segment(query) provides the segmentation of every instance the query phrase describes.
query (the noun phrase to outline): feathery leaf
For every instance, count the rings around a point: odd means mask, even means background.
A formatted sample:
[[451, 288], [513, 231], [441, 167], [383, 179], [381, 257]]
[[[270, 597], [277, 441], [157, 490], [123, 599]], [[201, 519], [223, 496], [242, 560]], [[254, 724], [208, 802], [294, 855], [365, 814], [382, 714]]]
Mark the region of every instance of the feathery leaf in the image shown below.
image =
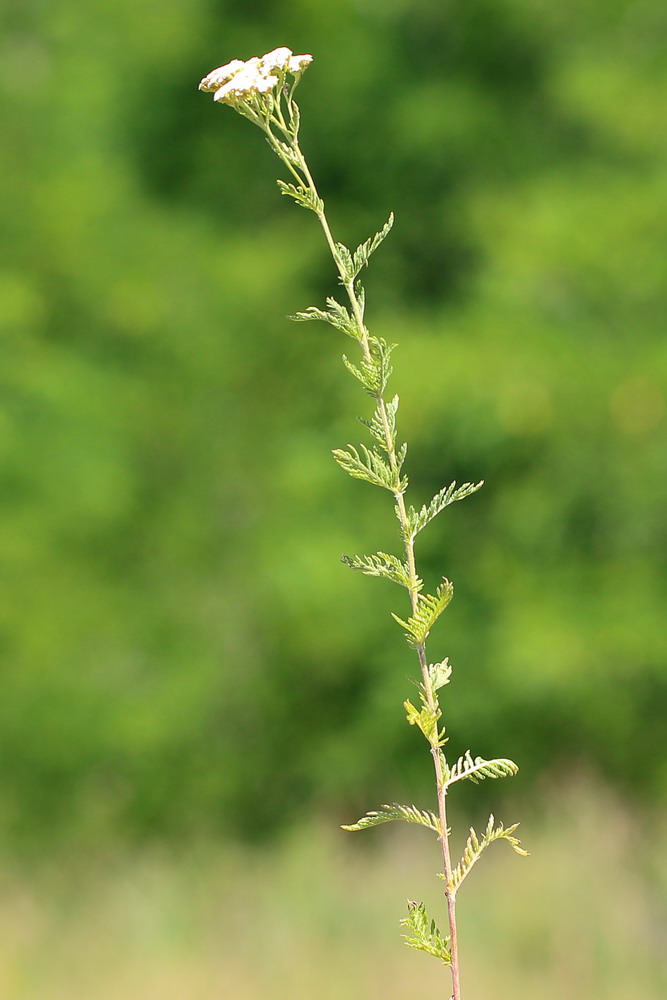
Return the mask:
[[369, 336], [368, 343], [370, 354], [377, 368], [378, 374], [378, 394], [381, 395], [386, 391], [388, 381], [392, 373], [392, 368], [390, 362], [391, 355], [396, 345], [387, 343], [383, 338], [378, 338], [374, 336]]
[[419, 594], [417, 610], [406, 622], [392, 612], [392, 616], [406, 632], [406, 637], [412, 646], [419, 646], [424, 642], [434, 624], [452, 599], [453, 593], [453, 585], [447, 579], [443, 579], [443, 583], [438, 586], [435, 595]]
[[408, 511], [408, 517], [409, 533], [413, 539], [423, 528], [447, 506], [472, 494], [481, 488], [483, 480], [476, 484], [466, 483], [457, 489], [455, 481], [440, 491], [429, 504], [423, 506], [418, 512], [411, 505]]
[[[517, 828], [519, 824], [515, 824], [505, 829], [501, 822], [496, 828], [494, 825], [495, 821], [492, 813], [489, 819], [486, 829], [480, 840], [475, 830], [471, 827], [462, 858], [453, 870], [448, 885], [450, 891], [454, 896], [474, 865], [478, 861], [486, 847], [495, 840], [506, 839], [516, 853], [522, 856], [528, 856], [528, 852], [522, 848], [519, 840], [512, 835]], [[442, 874], [438, 877], [445, 878]]]
[[451, 953], [449, 949], [449, 937], [443, 938], [434, 920], [429, 918], [424, 904], [408, 901], [408, 916], [399, 922], [410, 932], [403, 935], [406, 945], [441, 959], [445, 965], [451, 965]]
[[453, 667], [449, 664], [448, 657], [445, 660], [428, 666], [428, 670], [431, 686], [434, 692], [438, 690], [450, 682]]
[[358, 246], [354, 253], [353, 258], [352, 267], [354, 278], [360, 272], [363, 267], [368, 265], [368, 261], [371, 255], [380, 245], [392, 228], [395, 216], [391, 213], [387, 222], [381, 231], [374, 236]]
[[401, 478], [398, 474], [393, 472], [388, 464], [384, 459], [375, 449], [368, 449], [363, 444], [359, 446], [363, 453], [363, 458], [352, 445], [348, 445], [346, 449], [335, 449], [332, 453], [338, 464], [351, 476], [385, 488], [394, 494], [403, 493], [407, 486], [407, 477]]
[[[353, 570], [357, 570], [367, 575], [387, 578], [405, 587], [410, 590], [412, 585], [407, 565], [394, 555], [381, 552], [372, 555], [364, 556], [355, 555], [351, 557], [345, 555], [341, 557], [344, 564]], [[417, 580], [418, 588], [423, 585], [421, 580]]]
[[296, 186], [278, 179], [277, 183], [281, 193], [294, 199], [296, 203], [317, 213], [321, 213], [324, 207], [322, 200], [314, 194], [310, 188], [304, 188], [302, 185]]
[[508, 759], [495, 759], [487, 760], [479, 756], [473, 758], [470, 751], [466, 751], [465, 755], [459, 758], [457, 762], [451, 769], [444, 787], [448, 787], [458, 781], [468, 779], [477, 784], [482, 780], [488, 778], [492, 779], [515, 775], [519, 770], [518, 765]]
[[336, 243], [335, 246], [338, 257], [338, 262], [341, 268], [341, 283], [351, 282], [357, 274], [354, 270], [351, 252], [344, 244]]
[[340, 330], [348, 336], [357, 341], [361, 340], [362, 334], [357, 325], [356, 321], [346, 308], [332, 297], [328, 297], [326, 301], [327, 309], [323, 310], [313, 306], [288, 317], [293, 320], [299, 322], [318, 320], [326, 322]]
[[379, 825], [390, 821], [401, 820], [411, 823], [421, 825], [431, 830], [440, 836], [441, 830], [439, 819], [433, 812], [419, 809], [413, 805], [407, 806], [394, 803], [390, 805], [384, 803], [378, 811], [370, 811], [355, 824], [344, 825], [340, 828], [349, 831], [358, 831]]
[[[389, 360], [393, 347], [389, 345], [383, 340], [369, 337], [369, 356], [363, 355], [358, 367], [343, 354], [343, 362], [348, 370], [362, 385], [371, 396], [378, 398], [384, 393], [391, 370]], [[304, 318], [322, 318], [318, 316], [309, 317]], [[302, 314], [296, 314], [298, 318]]]
[[[396, 417], [400, 398], [396, 394], [391, 400], [387, 401], [378, 398], [376, 409], [370, 421], [363, 418], [358, 418], [362, 424], [368, 428], [371, 434], [378, 442], [384, 451], [388, 453], [390, 448], [394, 448], [396, 435]], [[398, 462], [399, 469], [403, 462]]]
[[423, 702], [421, 710], [416, 708], [409, 699], [404, 702], [404, 706], [408, 723], [418, 727], [432, 747], [441, 747], [448, 741], [444, 736], [444, 729], [439, 732], [437, 724], [441, 716], [441, 711], [439, 707], [431, 708], [427, 703], [422, 689], [421, 697]]

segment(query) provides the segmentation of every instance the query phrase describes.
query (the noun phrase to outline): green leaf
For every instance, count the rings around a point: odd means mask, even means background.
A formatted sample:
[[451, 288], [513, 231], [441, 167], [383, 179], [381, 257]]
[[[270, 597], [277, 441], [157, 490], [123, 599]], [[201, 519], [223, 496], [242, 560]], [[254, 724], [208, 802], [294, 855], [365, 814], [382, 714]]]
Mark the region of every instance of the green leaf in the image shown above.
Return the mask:
[[406, 632], [406, 637], [411, 645], [418, 646], [423, 644], [434, 624], [452, 599], [453, 593], [453, 586], [450, 581], [443, 579], [443, 583], [438, 586], [435, 595], [420, 594], [416, 611], [406, 622], [392, 612], [392, 616]]
[[[396, 395], [389, 401], [379, 399], [371, 421], [362, 418], [358, 418], [362, 424], [368, 428], [371, 434], [379, 443], [385, 452], [389, 453], [389, 449], [395, 447], [396, 429], [396, 416], [400, 398]], [[400, 469], [402, 461], [397, 463]]]
[[[298, 165], [300, 161], [298, 155], [292, 146], [274, 136], [269, 140], [269, 145], [279, 153], [285, 161], [294, 165]], [[279, 179], [277, 182], [281, 188], [292, 188], [300, 193], [308, 190], [300, 186], [294, 189], [294, 185], [287, 184]], [[293, 197], [292, 191], [287, 191], [283, 190], [283, 194], [288, 194]]]
[[363, 318], [365, 307], [365, 291], [361, 282], [357, 280], [354, 284], [354, 290], [355, 294], [359, 307], [362, 316]]
[[407, 453], [408, 447], [407, 443], [403, 443], [399, 448], [396, 454], [396, 463], [399, 470], [401, 469], [405, 460]]
[[356, 275], [354, 270], [351, 252], [346, 246], [340, 243], [335, 243], [335, 247], [339, 264], [341, 271], [341, 279], [343, 283], [348, 283], [353, 280]]
[[381, 231], [374, 236], [358, 246], [353, 255], [352, 266], [353, 276], [356, 277], [363, 267], [368, 265], [368, 261], [372, 253], [379, 247], [390, 231], [393, 225], [394, 219], [393, 213], [391, 213], [387, 222]]
[[407, 806], [396, 804], [385, 804], [377, 811], [370, 811], [356, 823], [351, 825], [343, 825], [342, 829], [349, 831], [358, 831], [369, 828], [388, 822], [400, 820], [410, 823], [421, 825], [431, 830], [440, 836], [441, 830], [439, 819], [433, 812], [419, 809], [413, 805]]
[[429, 918], [424, 904], [408, 901], [408, 916], [400, 921], [401, 926], [405, 927], [409, 933], [403, 935], [406, 945], [441, 959], [445, 965], [451, 965], [451, 954], [449, 948], [449, 937], [444, 939], [434, 920]]
[[316, 307], [312, 306], [304, 310], [288, 316], [287, 318], [297, 322], [302, 322], [316, 320], [320, 320], [324, 322], [331, 323], [331, 318], [328, 312], [326, 312]]
[[359, 446], [363, 453], [363, 458], [352, 445], [348, 445], [346, 449], [335, 449], [332, 453], [338, 464], [351, 476], [385, 488], [395, 495], [403, 492], [407, 487], [407, 477], [400, 478], [398, 474], [393, 472], [388, 464], [384, 459], [375, 449], [368, 449], [363, 444]]
[[290, 100], [289, 104], [291, 121], [290, 131], [296, 140], [300, 126], [300, 110], [295, 101]]
[[320, 214], [324, 208], [324, 204], [320, 198], [314, 194], [311, 190], [300, 185], [296, 186], [278, 179], [277, 183], [282, 194], [293, 198], [295, 202], [303, 207]]
[[342, 361], [349, 372], [359, 381], [369, 394], [375, 396], [375, 370], [374, 366], [368, 364], [365, 358], [361, 360], [361, 367], [358, 367], [350, 361], [346, 355], [342, 355]]
[[373, 336], [369, 336], [368, 341], [369, 350], [373, 362], [376, 366], [378, 374], [378, 395], [383, 395], [387, 387], [388, 381], [392, 373], [392, 368], [390, 364], [391, 355], [396, 345], [387, 343], [383, 338], [378, 338]]
[[430, 745], [440, 747], [447, 741], [444, 737], [444, 730], [440, 733], [437, 724], [441, 716], [440, 707], [432, 708], [425, 702], [425, 698], [422, 692], [422, 709], [417, 709], [408, 698], [404, 703], [407, 720], [410, 725], [415, 725], [420, 729]]
[[[411, 590], [412, 586], [407, 565], [394, 555], [381, 552], [372, 555], [355, 556], [351, 557], [345, 555], [341, 556], [343, 563], [353, 570], [358, 570], [366, 575], [387, 578]], [[416, 582], [418, 588], [422, 587], [422, 582], [419, 578]]]
[[380, 394], [381, 374], [377, 364], [373, 358], [369, 359], [364, 356], [361, 360], [358, 367], [349, 360], [345, 354], [342, 358], [344, 364], [347, 369], [361, 384], [364, 388], [371, 396], [376, 397]]
[[362, 340], [362, 334], [357, 325], [356, 321], [346, 308], [331, 297], [326, 298], [327, 311], [312, 306], [287, 318], [300, 322], [319, 320], [326, 322], [340, 330], [348, 336], [357, 341]]
[[448, 787], [458, 781], [468, 779], [475, 783], [488, 778], [492, 779], [515, 775], [519, 770], [518, 765], [508, 759], [497, 759], [487, 760], [479, 756], [473, 758], [469, 750], [465, 755], [459, 758], [457, 762], [451, 769], [444, 787]]
[[455, 481], [439, 492], [428, 505], [422, 506], [421, 510], [417, 511], [411, 505], [408, 511], [408, 520], [409, 532], [412, 539], [434, 518], [447, 506], [472, 494], [481, 488], [483, 480], [476, 484], [466, 483], [457, 489]]
[[445, 660], [428, 666], [428, 670], [431, 686], [434, 692], [438, 690], [450, 682], [451, 675], [453, 669], [449, 663], [448, 658], [445, 658]]
[[346, 307], [339, 303], [332, 297], [327, 297], [326, 304], [331, 317], [330, 322], [347, 335], [353, 339], [360, 340], [362, 335], [355, 320]]
[[[378, 399], [384, 394], [392, 370], [389, 361], [393, 347], [380, 338], [368, 337], [369, 355], [364, 354], [359, 363], [358, 367], [343, 354], [343, 361], [347, 369], [362, 385], [370, 395]], [[296, 319], [322, 318], [319, 316], [310, 316], [306, 314], [297, 314]]]
[[[449, 890], [454, 896], [464, 880], [489, 844], [499, 839], [505, 839], [517, 854], [528, 857], [528, 853], [522, 848], [519, 840], [512, 835], [517, 828], [519, 824], [515, 824], [505, 830], [502, 823], [495, 827], [494, 815], [491, 815], [484, 833], [480, 839], [475, 830], [471, 827], [462, 858], [452, 872], [448, 885]], [[444, 879], [444, 875], [440, 874], [440, 877]]]
[[441, 749], [438, 752], [441, 768], [441, 774], [439, 780], [439, 787], [444, 787], [450, 776], [450, 769], [444, 754]]

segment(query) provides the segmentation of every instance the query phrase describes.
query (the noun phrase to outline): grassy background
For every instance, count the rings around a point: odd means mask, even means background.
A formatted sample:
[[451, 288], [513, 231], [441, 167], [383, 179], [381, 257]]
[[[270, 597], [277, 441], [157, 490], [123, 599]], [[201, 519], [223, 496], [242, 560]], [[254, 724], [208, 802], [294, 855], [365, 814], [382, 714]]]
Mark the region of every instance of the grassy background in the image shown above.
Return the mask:
[[[65, 862], [30, 879], [5, 872], [1, 909], [0, 984], [3, 996], [15, 1000], [112, 1000], [129, 997], [145, 1000], [209, 1000], [213, 997], [257, 998], [342, 1000], [364, 995], [398, 1000], [415, 992], [445, 994], [447, 974], [436, 960], [401, 947], [398, 924], [405, 895], [435, 902], [439, 892], [433, 874], [437, 852], [423, 831], [385, 828], [363, 851], [328, 823], [311, 824], [277, 844], [270, 853], [199, 845], [185, 854], [155, 850], [119, 860], [118, 856]], [[667, 986], [667, 966], [664, 953], [664, 899], [667, 871], [657, 838], [628, 817], [622, 805], [583, 780], [565, 790], [554, 788], [525, 824], [534, 854], [524, 861], [499, 845], [472, 874], [460, 901], [465, 996], [552, 1000], [567, 996], [575, 1000], [621, 1000], [629, 996], [661, 1000]], [[649, 846], [637, 854], [637, 843]]]

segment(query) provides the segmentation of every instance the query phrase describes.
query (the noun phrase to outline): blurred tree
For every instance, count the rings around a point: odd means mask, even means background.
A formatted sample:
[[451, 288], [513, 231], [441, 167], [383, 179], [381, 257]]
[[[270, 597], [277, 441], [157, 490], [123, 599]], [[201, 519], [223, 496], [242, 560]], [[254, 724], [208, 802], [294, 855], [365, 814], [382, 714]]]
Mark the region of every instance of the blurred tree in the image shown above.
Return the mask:
[[[486, 489], [423, 542], [433, 576], [446, 572], [458, 585], [444, 640], [458, 668], [452, 714], [483, 755], [490, 745], [527, 764], [527, 777], [582, 761], [648, 799], [664, 795], [667, 766], [658, 714], [666, 692], [665, 583], [666, 221], [664, 5], [655, 0], [603, 4], [419, 0], [243, 5], [201, 0], [28, 1], [5, 12], [0, 79], [7, 138], [0, 163], [2, 391], [0, 434], [3, 695], [0, 701], [0, 812], [6, 837], [24, 841], [66, 834], [182, 835], [199, 830], [268, 831], [308, 801], [331, 805], [419, 780], [418, 744], [398, 721], [407, 669], [382, 583], [371, 593], [336, 562], [339, 553], [389, 545], [391, 518], [372, 494], [352, 490], [327, 453], [348, 439], [364, 401], [350, 392], [326, 329], [292, 326], [280, 317], [331, 291], [334, 279], [310, 222], [277, 197], [272, 160], [243, 122], [199, 98], [197, 80], [215, 64], [287, 44], [317, 57], [301, 93], [304, 141], [345, 242], [365, 239], [395, 208], [397, 224], [368, 278], [373, 328], [400, 344], [399, 378], [412, 479], [427, 497], [451, 479], [486, 478]], [[322, 390], [305, 395], [299, 369]]]

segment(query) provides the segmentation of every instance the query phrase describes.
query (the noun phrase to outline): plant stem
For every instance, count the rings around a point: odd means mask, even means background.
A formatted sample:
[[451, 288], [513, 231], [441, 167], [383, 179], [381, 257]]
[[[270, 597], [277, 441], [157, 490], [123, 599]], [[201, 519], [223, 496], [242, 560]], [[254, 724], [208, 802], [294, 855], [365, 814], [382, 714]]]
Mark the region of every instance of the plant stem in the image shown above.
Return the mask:
[[[441, 845], [444, 869], [445, 894], [447, 906], [450, 939], [449, 946], [451, 956], [452, 1000], [461, 1000], [456, 914], [456, 899], [451, 887], [452, 868], [448, 836], [445, 783], [437, 734], [431, 747], [436, 780], [439, 819], [441, 828]], [[345, 273], [323, 206], [317, 215], [349, 300], [360, 336], [360, 344], [367, 361], [371, 358], [367, 331], [363, 321], [363, 312], [355, 290], [353, 281], [345, 279]], [[403, 493], [399, 492], [394, 494], [409, 573], [410, 585], [409, 591], [413, 615], [417, 610], [419, 599], [419, 589], [414, 550], [414, 538], [410, 532]], [[375, 396], [377, 410], [381, 417], [384, 432], [385, 444], [391, 470], [398, 475], [398, 464], [384, 398], [379, 391]], [[417, 648], [420, 670], [429, 708], [436, 714], [438, 705], [429, 674], [424, 641]], [[323, 205], [303, 155], [299, 164], [315, 197]]]
[[[359, 336], [359, 343], [367, 362], [372, 359], [368, 332], [364, 324], [362, 307], [356, 292], [354, 281], [347, 274], [325, 213], [324, 206], [298, 142], [298, 115], [289, 93], [286, 99], [289, 125], [286, 121], [279, 102], [260, 124], [274, 150], [300, 185], [307, 185], [313, 197], [313, 209], [317, 215], [342, 283], [346, 290]], [[455, 901], [455, 893], [451, 887], [452, 869], [449, 846], [446, 807], [446, 793], [442, 757], [437, 728], [431, 746], [436, 781], [441, 844], [444, 869], [445, 891], [448, 912], [450, 963], [453, 993], [450, 1000], [461, 1000]], [[394, 494], [408, 570], [410, 600], [413, 614], [417, 611], [419, 603], [419, 585], [414, 552], [414, 536], [411, 532], [403, 493], [397, 490]], [[383, 429], [384, 443], [391, 470], [398, 480], [400, 471], [386, 405], [382, 392], [378, 391], [374, 396]], [[416, 646], [423, 686], [428, 706], [437, 718], [440, 710], [429, 672], [424, 641]], [[284, 143], [278, 140], [271, 128], [272, 121], [287, 139], [290, 150], [287, 155]]]

